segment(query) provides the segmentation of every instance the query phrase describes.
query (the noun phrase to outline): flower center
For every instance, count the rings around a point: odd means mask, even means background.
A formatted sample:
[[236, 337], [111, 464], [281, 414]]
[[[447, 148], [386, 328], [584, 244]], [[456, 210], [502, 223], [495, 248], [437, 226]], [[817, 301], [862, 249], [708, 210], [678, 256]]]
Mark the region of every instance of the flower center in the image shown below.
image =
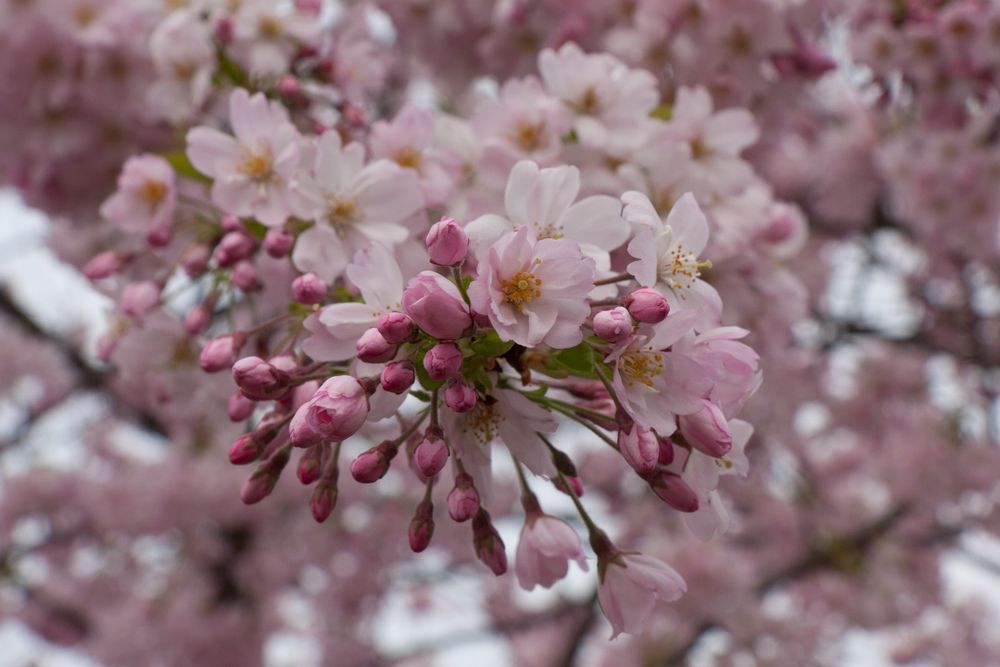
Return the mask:
[[167, 186], [161, 181], [153, 179], [146, 179], [138, 190], [138, 198], [152, 210], [156, 209], [165, 197], [167, 192]]
[[265, 16], [260, 17], [258, 24], [258, 35], [264, 39], [276, 39], [281, 36], [283, 29], [281, 21], [277, 18], [273, 16]]
[[592, 115], [599, 111], [600, 101], [596, 92], [592, 86], [587, 88], [577, 104], [579, 112], [583, 114]]
[[553, 223], [543, 224], [536, 222], [534, 225], [537, 239], [539, 240], [547, 238], [554, 239], [561, 239], [563, 236], [563, 226]]
[[481, 445], [490, 444], [497, 436], [498, 426], [505, 419], [496, 409], [495, 404], [486, 404], [480, 400], [465, 421], [463, 431], [471, 433]]
[[701, 276], [701, 269], [707, 269], [712, 267], [712, 262], [708, 260], [699, 260], [693, 252], [685, 250], [683, 244], [677, 244], [661, 262], [659, 276], [660, 280], [679, 292], [680, 298], [684, 298], [683, 290], [693, 287], [695, 280]]
[[333, 197], [328, 199], [328, 204], [326, 212], [327, 220], [338, 236], [343, 237], [349, 228], [355, 224], [360, 216], [360, 211], [355, 200], [349, 198], [339, 197]]
[[274, 176], [272, 169], [272, 153], [270, 148], [266, 146], [256, 151], [251, 151], [245, 148], [242, 159], [237, 169], [251, 180], [259, 183], [263, 183], [272, 180]]
[[510, 139], [525, 152], [531, 152], [539, 148], [542, 142], [542, 134], [544, 127], [544, 122], [533, 123], [521, 122], [509, 136]]
[[542, 294], [539, 288], [542, 284], [542, 280], [538, 278], [532, 273], [519, 271], [510, 278], [501, 281], [501, 290], [504, 295], [504, 301], [513, 305], [522, 311], [524, 306]]
[[649, 387], [653, 387], [653, 379], [662, 373], [664, 369], [663, 358], [661, 353], [648, 347], [643, 348], [630, 349], [621, 356], [618, 367], [629, 385], [638, 382]]
[[412, 147], [408, 147], [403, 149], [396, 155], [395, 160], [398, 165], [405, 168], [409, 168], [419, 170], [422, 165], [422, 156], [420, 152]]

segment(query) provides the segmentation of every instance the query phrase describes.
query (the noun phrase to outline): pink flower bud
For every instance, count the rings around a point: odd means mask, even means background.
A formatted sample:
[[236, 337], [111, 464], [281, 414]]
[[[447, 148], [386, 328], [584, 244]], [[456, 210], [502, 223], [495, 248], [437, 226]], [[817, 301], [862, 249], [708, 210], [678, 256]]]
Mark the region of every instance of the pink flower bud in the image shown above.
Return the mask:
[[231, 278], [234, 285], [245, 293], [249, 293], [259, 291], [263, 286], [258, 277], [258, 273], [256, 267], [249, 261], [244, 260], [236, 263], [231, 272]]
[[285, 74], [280, 77], [276, 86], [278, 94], [283, 97], [295, 100], [301, 99], [302, 93], [302, 87], [298, 78], [291, 74]]
[[767, 225], [761, 233], [760, 238], [769, 243], [780, 243], [790, 238], [796, 232], [799, 222], [796, 218], [796, 211], [790, 207], [776, 204], [772, 208], [770, 219]]
[[601, 311], [594, 315], [593, 326], [595, 334], [608, 342], [618, 342], [631, 335], [633, 328], [632, 317], [624, 307], [619, 306], [609, 310]]
[[415, 373], [414, 368], [411, 362], [407, 360], [388, 363], [380, 375], [380, 382], [383, 389], [391, 393], [397, 394], [401, 394], [408, 390], [412, 385], [415, 379]]
[[582, 482], [579, 477], [571, 476], [566, 476], [565, 478], [569, 485], [569, 489], [564, 485], [561, 479], [555, 479], [554, 484], [557, 489], [567, 495], [576, 495], [577, 498], [584, 496], [584, 488]]
[[695, 512], [699, 507], [699, 502], [697, 494], [694, 489], [677, 474], [664, 471], [649, 479], [650, 486], [659, 498], [671, 507], [679, 511], [687, 513]]
[[670, 438], [658, 438], [659, 449], [658, 458], [659, 465], [668, 466], [673, 462], [675, 453], [673, 443]]
[[203, 244], [198, 244], [189, 248], [182, 257], [181, 262], [182, 268], [189, 277], [194, 278], [203, 274], [207, 268], [211, 255], [211, 249], [207, 246]]
[[620, 452], [631, 467], [641, 475], [645, 475], [653, 471], [657, 464], [660, 450], [660, 446], [655, 434], [651, 429], [634, 422], [627, 428], [620, 428], [617, 440]]
[[240, 359], [233, 365], [232, 370], [233, 377], [237, 385], [245, 396], [253, 400], [272, 400], [287, 392], [290, 379], [288, 373], [277, 368], [273, 365], [256, 356], [251, 356]]
[[151, 229], [146, 233], [146, 240], [149, 246], [156, 248], [162, 248], [168, 245], [172, 237], [172, 231], [170, 227], [165, 225]]
[[190, 335], [194, 336], [204, 331], [208, 327], [211, 322], [211, 309], [204, 304], [198, 304], [189, 310], [184, 319], [184, 329]]
[[423, 359], [423, 366], [432, 380], [440, 381], [455, 375], [460, 371], [462, 363], [462, 355], [460, 349], [453, 343], [439, 343], [427, 351]]
[[306, 450], [300, 458], [297, 470], [297, 474], [298, 478], [302, 484], [307, 485], [311, 484], [321, 477], [324, 455], [327, 448], [317, 445]]
[[450, 340], [461, 338], [472, 325], [469, 309], [457, 287], [445, 278], [432, 271], [423, 271], [410, 280], [402, 296], [403, 311], [426, 333], [438, 339]]
[[200, 365], [203, 371], [210, 373], [218, 372], [232, 367], [239, 349], [242, 345], [242, 336], [227, 334], [215, 338], [208, 342], [203, 348], [200, 355]]
[[443, 393], [444, 402], [448, 407], [457, 412], [461, 413], [471, 411], [475, 406], [477, 402], [477, 396], [476, 392], [472, 387], [465, 383], [460, 381], [452, 381], [445, 389]]
[[263, 240], [262, 247], [268, 255], [274, 258], [279, 259], [286, 256], [290, 251], [294, 245], [295, 239], [294, 235], [288, 230], [282, 227], [273, 227], [268, 229]]
[[706, 455], [717, 458], [725, 455], [732, 448], [732, 435], [726, 418], [719, 407], [707, 399], [702, 399], [702, 407], [695, 413], [678, 417], [679, 430], [688, 443]]
[[251, 476], [245, 482], [241, 490], [241, 500], [246, 504], [253, 504], [260, 501], [272, 492], [278, 480], [283, 469], [290, 459], [290, 450], [289, 446], [284, 446], [273, 453], [268, 459], [261, 463]]
[[423, 439], [417, 446], [414, 452], [414, 463], [417, 469], [424, 478], [428, 479], [434, 477], [444, 468], [449, 456], [449, 449], [447, 443], [441, 438], [439, 433], [432, 432], [429, 428]]
[[507, 571], [507, 560], [504, 543], [491, 522], [488, 512], [480, 508], [473, 519], [473, 532], [474, 546], [477, 556], [498, 577]]
[[227, 412], [229, 419], [233, 422], [240, 422], [249, 418], [252, 414], [255, 407], [255, 403], [237, 391], [227, 399]]
[[318, 304], [325, 298], [328, 289], [327, 284], [314, 273], [306, 273], [296, 278], [292, 283], [292, 291], [293, 297], [297, 302], [308, 305]]
[[220, 267], [229, 267], [241, 260], [248, 258], [253, 251], [255, 244], [254, 239], [244, 231], [229, 231], [221, 239], [215, 249], [214, 258]]
[[408, 533], [409, 544], [412, 551], [418, 553], [426, 549], [429, 545], [434, 531], [433, 512], [433, 507], [429, 499], [421, 501], [417, 507], [413, 518], [410, 523]]
[[83, 268], [83, 273], [89, 280], [94, 281], [106, 278], [118, 272], [121, 268], [125, 261], [125, 256], [120, 253], [113, 251], [105, 251], [93, 257]]
[[261, 454], [265, 445], [257, 439], [252, 432], [238, 437], [232, 444], [229, 450], [228, 455], [230, 462], [235, 465], [241, 465], [249, 463], [256, 460]]
[[425, 240], [430, 260], [434, 264], [441, 266], [457, 266], [465, 260], [468, 251], [469, 239], [461, 226], [454, 219], [447, 217], [442, 217], [440, 221], [434, 224], [429, 231]]
[[335, 507], [338, 495], [336, 480], [334, 479], [329, 481], [323, 480], [316, 486], [310, 499], [310, 509], [315, 521], [322, 524], [329, 516]]
[[471, 476], [466, 473], [461, 473], [455, 477], [455, 485], [449, 493], [447, 500], [449, 515], [455, 522], [463, 522], [472, 518], [479, 509], [479, 497]]
[[370, 363], [380, 363], [388, 361], [395, 355], [397, 347], [387, 342], [379, 332], [377, 328], [372, 327], [364, 332], [357, 341], [356, 348], [357, 358], [362, 361]]
[[226, 16], [222, 16], [216, 21], [213, 32], [216, 39], [223, 45], [229, 44], [233, 39], [235, 30], [232, 19]]
[[365, 389], [357, 379], [351, 376], [335, 376], [325, 381], [310, 400], [299, 409], [305, 411], [306, 420], [310, 429], [321, 437], [335, 441], [347, 439], [361, 428], [369, 412], [368, 395]]
[[378, 330], [387, 341], [393, 344], [399, 344], [404, 342], [411, 338], [415, 330], [412, 320], [405, 314], [398, 312], [389, 312], [384, 314], [378, 319], [377, 326]]
[[385, 441], [361, 454], [352, 462], [351, 473], [355, 480], [362, 483], [373, 483], [379, 480], [387, 473], [391, 461], [398, 451], [398, 446], [389, 441]]
[[245, 228], [237, 216], [232, 214], [225, 214], [220, 221], [221, 226], [224, 232], [244, 232]]
[[161, 288], [157, 283], [149, 281], [128, 284], [123, 292], [120, 305], [123, 313], [135, 318], [141, 318], [149, 314], [159, 305]]
[[639, 288], [626, 296], [624, 304], [630, 314], [636, 321], [649, 324], [655, 324], [663, 321], [667, 316], [670, 310], [669, 305], [664, 296], [655, 290], [648, 288]]
[[289, 424], [289, 436], [294, 446], [299, 447], [310, 447], [323, 441], [324, 437], [312, 429], [308, 422], [309, 403], [301, 405], [295, 413]]

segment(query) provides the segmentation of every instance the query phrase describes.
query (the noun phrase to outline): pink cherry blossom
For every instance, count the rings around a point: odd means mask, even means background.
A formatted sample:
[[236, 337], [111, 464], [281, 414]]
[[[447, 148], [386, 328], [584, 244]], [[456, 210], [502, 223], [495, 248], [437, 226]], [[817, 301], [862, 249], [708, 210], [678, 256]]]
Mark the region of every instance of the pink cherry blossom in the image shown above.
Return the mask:
[[672, 602], [681, 598], [687, 591], [687, 585], [683, 578], [671, 567], [652, 557], [641, 554], [616, 554], [603, 568], [598, 594], [601, 607], [612, 626], [612, 639], [622, 633], [637, 634], [642, 631], [658, 602]]
[[527, 517], [521, 532], [515, 556], [515, 571], [520, 587], [529, 591], [538, 586], [548, 588], [564, 577], [568, 571], [570, 561], [575, 561], [584, 571], [588, 570], [580, 538], [576, 531], [564, 521], [550, 515], [539, 514]]
[[525, 226], [500, 238], [480, 261], [480, 276], [469, 285], [469, 297], [475, 310], [486, 315], [502, 339], [528, 346], [544, 343], [557, 349], [577, 346], [583, 335], [580, 326], [590, 312], [584, 298], [594, 285], [594, 263], [590, 258], [582, 257], [578, 244], [569, 241], [551, 238], [537, 240], [533, 232]]
[[283, 223], [291, 211], [289, 187], [298, 167], [301, 137], [289, 120], [287, 110], [277, 102], [270, 102], [261, 92], [251, 96], [245, 89], [237, 88], [231, 94], [229, 100], [229, 118], [235, 137], [208, 127], [196, 127], [188, 133], [188, 157], [197, 169], [213, 179], [212, 201], [226, 212], [241, 216], [254, 216], [266, 225], [275, 226]]
[[174, 171], [166, 160], [154, 155], [143, 155], [129, 159], [124, 165], [118, 179], [118, 190], [101, 206], [101, 214], [124, 231], [147, 234], [169, 230], [173, 220], [177, 197]]

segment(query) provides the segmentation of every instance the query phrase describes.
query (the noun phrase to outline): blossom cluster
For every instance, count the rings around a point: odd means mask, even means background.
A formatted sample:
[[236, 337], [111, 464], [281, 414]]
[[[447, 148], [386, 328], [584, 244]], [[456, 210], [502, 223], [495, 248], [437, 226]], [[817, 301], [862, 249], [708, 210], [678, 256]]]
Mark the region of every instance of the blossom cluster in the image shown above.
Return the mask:
[[[736, 415], [761, 382], [757, 354], [741, 342], [747, 331], [722, 324], [722, 300], [708, 281], [709, 222], [699, 202], [719, 206], [754, 184], [753, 171], [739, 155], [758, 135], [749, 113], [736, 109], [716, 112], [705, 89], [683, 89], [664, 122], [655, 79], [605, 54], [587, 54], [572, 43], [539, 54], [539, 76], [511, 80], [464, 119], [406, 103], [392, 118], [357, 127], [346, 113], [329, 126], [317, 120], [326, 101], [304, 83], [291, 93], [287, 78], [278, 80], [275, 98], [237, 86], [228, 95], [226, 112], [187, 132], [185, 152], [138, 155], [128, 160], [100, 214], [119, 229], [127, 246], [102, 251], [83, 267], [90, 279], [118, 290], [118, 323], [101, 344], [105, 359], [120, 359], [131, 338], [179, 307], [183, 326], [165, 346], [174, 363], [192, 354], [189, 341], [202, 340], [198, 364], [207, 374], [229, 371], [238, 389], [228, 399], [228, 418], [251, 426], [228, 451], [234, 465], [256, 463], [240, 495], [251, 504], [268, 497], [297, 450], [299, 480], [313, 489], [309, 505], [316, 521], [326, 520], [337, 502], [339, 469], [351, 451], [350, 476], [364, 484], [382, 479], [401, 450], [425, 492], [410, 523], [409, 542], [414, 552], [428, 548], [434, 529], [434, 487], [441, 479], [451, 520], [471, 523], [475, 553], [497, 575], [507, 570], [506, 551], [490, 517], [494, 479], [491, 460], [502, 442], [520, 475], [526, 517], [515, 568], [522, 587], [552, 586], [575, 560], [586, 568], [581, 540], [568, 524], [542, 512], [527, 473], [573, 497], [597, 555], [602, 604], [616, 632], [638, 630], [656, 599], [674, 600], [685, 591], [684, 580], [669, 567], [615, 546], [578, 501], [585, 485], [555, 434], [562, 421], [578, 422], [609, 447], [704, 539], [724, 532], [729, 517], [717, 490], [720, 474], [747, 474], [745, 448], [753, 429]], [[793, 243], [801, 222], [764, 193], [761, 242], [775, 246]], [[569, 164], [623, 153], [634, 157], [605, 174]], [[171, 288], [202, 295], [185, 307]], [[224, 311], [252, 321], [218, 322]], [[379, 443], [355, 453], [365, 439]]]

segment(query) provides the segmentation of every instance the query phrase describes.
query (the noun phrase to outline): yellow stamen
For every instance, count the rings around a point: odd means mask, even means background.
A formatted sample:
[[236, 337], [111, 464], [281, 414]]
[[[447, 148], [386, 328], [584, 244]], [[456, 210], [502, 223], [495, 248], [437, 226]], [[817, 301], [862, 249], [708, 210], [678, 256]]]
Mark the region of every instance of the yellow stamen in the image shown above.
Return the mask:
[[265, 147], [255, 152], [244, 149], [243, 159], [238, 166], [238, 170], [252, 180], [261, 183], [268, 181], [273, 180], [274, 176], [272, 169], [272, 153], [270, 147]]
[[140, 200], [148, 206], [151, 210], [155, 210], [166, 196], [167, 190], [167, 186], [161, 181], [153, 179], [147, 179], [140, 187], [137, 194]]
[[653, 387], [653, 379], [662, 373], [664, 369], [662, 353], [647, 347], [639, 349], [630, 349], [623, 354], [619, 362], [619, 368], [627, 384], [638, 382], [649, 387]]
[[511, 278], [501, 281], [501, 289], [504, 295], [505, 302], [510, 303], [523, 312], [523, 307], [542, 294], [539, 288], [543, 281], [530, 272], [517, 272]]

